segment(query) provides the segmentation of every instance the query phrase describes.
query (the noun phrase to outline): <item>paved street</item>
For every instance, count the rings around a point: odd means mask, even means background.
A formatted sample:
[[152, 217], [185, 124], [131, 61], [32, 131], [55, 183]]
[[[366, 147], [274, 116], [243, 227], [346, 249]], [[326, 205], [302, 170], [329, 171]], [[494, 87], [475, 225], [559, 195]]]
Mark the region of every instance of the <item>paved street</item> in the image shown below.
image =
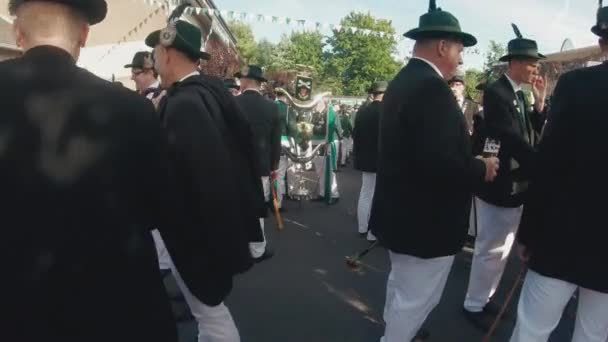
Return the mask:
[[[248, 273], [236, 279], [236, 286], [227, 303], [232, 312], [244, 342], [367, 342], [378, 341], [383, 332], [382, 312], [384, 303], [385, 285], [389, 269], [388, 257], [385, 249], [377, 249], [371, 252], [365, 260], [365, 266], [360, 274], [350, 271], [344, 263], [345, 256], [350, 255], [366, 247], [368, 243], [357, 235], [356, 208], [361, 175], [349, 167], [338, 174], [342, 200], [334, 206], [313, 202], [305, 202], [300, 206], [297, 202], [287, 201], [288, 211], [285, 215], [286, 229], [281, 233], [277, 233], [273, 222], [268, 219], [267, 232], [269, 242], [277, 252], [274, 258], [255, 267]], [[431, 333], [431, 342], [457, 342], [480, 341], [482, 334], [469, 325], [462, 316], [462, 308], [469, 272], [466, 260], [471, 258], [469, 253], [461, 253], [455, 262], [442, 300], [425, 325]], [[511, 260], [497, 297], [501, 302], [512, 283], [520, 266], [515, 260]], [[493, 341], [498, 342], [507, 342], [514, 324], [516, 301], [510, 308], [511, 319], [504, 322], [499, 329]], [[572, 323], [570, 309], [551, 342], [568, 342]], [[180, 323], [181, 342], [196, 342], [196, 324], [192, 322]]]

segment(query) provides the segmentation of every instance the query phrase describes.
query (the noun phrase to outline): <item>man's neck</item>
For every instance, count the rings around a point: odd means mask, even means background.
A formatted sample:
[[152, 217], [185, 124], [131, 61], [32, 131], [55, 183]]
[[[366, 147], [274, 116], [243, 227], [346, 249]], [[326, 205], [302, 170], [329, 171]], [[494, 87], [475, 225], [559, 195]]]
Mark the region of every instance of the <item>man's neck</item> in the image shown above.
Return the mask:
[[36, 41], [31, 43], [24, 46], [23, 47], [24, 52], [33, 48], [41, 46], [52, 46], [61, 49], [65, 51], [72, 56], [75, 62], [78, 60], [80, 53], [80, 48], [74, 48], [73, 44], [68, 43], [60, 39], [54, 39], [50, 38], [43, 41]]
[[438, 72], [441, 77], [445, 78], [447, 77], [443, 70], [441, 69], [431, 56], [426, 55], [428, 54], [420, 53], [415, 53], [414, 52], [413, 57], [414, 58], [420, 59], [434, 67], [434, 70]]
[[260, 93], [260, 88], [256, 87], [249, 87], [244, 89], [243, 88], [242, 92], [250, 91], [254, 91], [255, 92]]
[[158, 80], [154, 79], [152, 80], [145, 86], [143, 90], [149, 89], [150, 88], [156, 84], [157, 84]]
[[511, 70], [508, 70], [506, 74], [507, 77], [514, 83], [518, 86], [521, 86], [522, 82], [520, 82]]
[[166, 80], [169, 86], [177, 82], [179, 82], [185, 77], [188, 75], [198, 71], [196, 67], [192, 66], [193, 67], [188, 67], [180, 68], [174, 71], [173, 74], [168, 77], [166, 77], [165, 82]]

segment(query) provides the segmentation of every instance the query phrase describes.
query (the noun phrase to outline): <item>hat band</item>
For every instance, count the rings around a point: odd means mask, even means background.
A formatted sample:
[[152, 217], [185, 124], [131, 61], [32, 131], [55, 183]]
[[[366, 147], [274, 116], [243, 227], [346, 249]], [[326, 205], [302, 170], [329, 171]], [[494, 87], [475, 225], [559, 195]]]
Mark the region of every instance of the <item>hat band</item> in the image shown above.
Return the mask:
[[460, 28], [456, 28], [453, 26], [446, 26], [440, 25], [438, 26], [426, 26], [423, 28], [418, 28], [419, 33], [420, 32], [442, 32], [459, 33], [463, 33]]
[[511, 49], [513, 50], [509, 50], [509, 55], [512, 56], [538, 56], [539, 54], [537, 49]]

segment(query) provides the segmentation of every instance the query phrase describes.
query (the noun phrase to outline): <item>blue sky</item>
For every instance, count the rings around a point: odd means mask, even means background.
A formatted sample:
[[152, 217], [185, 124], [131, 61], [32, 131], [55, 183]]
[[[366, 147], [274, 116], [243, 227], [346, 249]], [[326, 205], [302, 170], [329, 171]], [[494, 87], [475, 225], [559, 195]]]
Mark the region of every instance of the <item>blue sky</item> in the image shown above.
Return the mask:
[[[455, 15], [460, 21], [463, 30], [474, 34], [479, 40], [478, 48], [483, 53], [491, 39], [506, 43], [515, 36], [509, 23], [515, 22], [526, 37], [537, 40], [542, 53], [558, 52], [565, 38], [571, 38], [576, 48], [596, 44], [597, 40], [590, 30], [594, 22], [598, 4], [598, 0], [437, 0], [439, 6]], [[376, 17], [391, 20], [398, 33], [402, 33], [418, 25], [418, 17], [428, 9], [428, 0], [258, 0], [254, 1], [238, 0], [214, 0], [220, 10], [231, 10], [256, 14], [287, 17], [315, 22], [338, 24], [340, 19], [352, 10], [369, 12]], [[264, 38], [276, 43], [283, 34], [290, 33], [294, 29], [285, 25], [250, 22], [257, 40]], [[465, 67], [475, 67], [480, 68], [483, 64], [483, 56], [465, 55]], [[399, 43], [399, 57], [408, 56], [413, 42], [405, 39]], [[325, 30], [324, 34], [331, 33]]]

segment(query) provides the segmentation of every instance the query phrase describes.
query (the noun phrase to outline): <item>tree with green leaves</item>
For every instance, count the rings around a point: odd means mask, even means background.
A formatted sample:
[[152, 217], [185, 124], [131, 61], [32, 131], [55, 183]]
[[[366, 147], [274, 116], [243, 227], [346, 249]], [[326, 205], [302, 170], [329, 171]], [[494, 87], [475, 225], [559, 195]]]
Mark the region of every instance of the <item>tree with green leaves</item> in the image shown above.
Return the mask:
[[483, 72], [476, 69], [467, 69], [465, 72], [465, 96], [477, 102], [481, 101], [480, 100], [479, 92], [476, 88], [479, 83], [483, 82], [485, 77]]
[[[332, 52], [325, 55], [324, 70], [324, 78], [341, 81], [342, 87], [345, 95], [364, 95], [373, 80], [391, 80], [403, 65], [392, 57], [396, 52], [397, 41], [394, 37], [395, 31], [390, 20], [376, 19], [369, 13], [352, 12], [342, 19], [340, 25], [345, 29], [338, 31], [334, 31], [333, 35], [326, 40]], [[375, 35], [357, 33], [352, 31], [351, 27], [359, 29], [366, 29], [374, 31], [388, 33], [384, 37]]]
[[252, 64], [257, 48], [257, 44], [254, 37], [251, 27], [247, 24], [242, 22], [234, 21], [228, 24], [231, 31], [235, 37], [237, 42], [237, 49], [241, 58], [244, 62], [248, 64]]
[[501, 75], [496, 72], [495, 66], [499, 63], [499, 59], [506, 54], [507, 49], [504, 44], [499, 43], [491, 39], [489, 46], [485, 55], [484, 70], [483, 74], [484, 74], [486, 82], [490, 83], [495, 81]]

